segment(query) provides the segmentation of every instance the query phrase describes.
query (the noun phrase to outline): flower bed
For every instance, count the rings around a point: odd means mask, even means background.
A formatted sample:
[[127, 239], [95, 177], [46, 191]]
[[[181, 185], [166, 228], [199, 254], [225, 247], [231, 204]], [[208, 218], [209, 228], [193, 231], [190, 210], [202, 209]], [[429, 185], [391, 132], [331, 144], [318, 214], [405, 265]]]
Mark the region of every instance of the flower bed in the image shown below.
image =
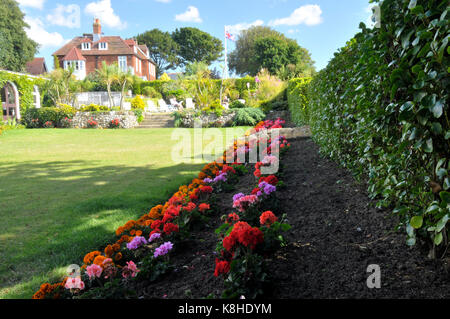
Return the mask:
[[[188, 237], [194, 228], [202, 227], [217, 210], [215, 203], [216, 196], [223, 191], [232, 189], [234, 185], [247, 170], [243, 163], [236, 161], [231, 164], [213, 162], [206, 165], [195, 179], [188, 185], [184, 185], [163, 205], [156, 206], [137, 220], [131, 220], [116, 230], [117, 240], [100, 250], [91, 252], [84, 257], [82, 267], [62, 282], [54, 285], [45, 284], [33, 295], [34, 299], [53, 298], [115, 298], [136, 297], [130, 288], [134, 281], [155, 281], [171, 270], [170, 257], [180, 243]], [[280, 232], [290, 227], [282, 223], [284, 218], [279, 217], [264, 208], [277, 206], [272, 195], [282, 184], [276, 175], [264, 175], [257, 178], [258, 183], [247, 206], [243, 200], [244, 196], [236, 197], [240, 208], [238, 213], [229, 213], [227, 223], [217, 231], [225, 236], [219, 243], [218, 249], [220, 253], [215, 270], [217, 276], [229, 273], [233, 275], [223, 297], [233, 297], [241, 294], [251, 297], [261, 294], [260, 282], [266, 280], [267, 276], [264, 271], [264, 256], [274, 251], [283, 242]], [[286, 145], [280, 149], [280, 156], [289, 148], [285, 138], [281, 137], [273, 140], [264, 141], [271, 145]], [[255, 165], [260, 167], [270, 165], [270, 158], [275, 157], [270, 147], [265, 150], [265, 158]], [[261, 123], [254, 130], [281, 125], [282, 121]], [[233, 147], [233, 158], [237, 157], [238, 141]], [[250, 271], [254, 274], [249, 277], [244, 275]], [[251, 145], [247, 143], [243, 145], [247, 150]], [[227, 244], [223, 243], [228, 236]], [[222, 159], [226, 159], [226, 151]], [[256, 272], [256, 267], [262, 271]]]

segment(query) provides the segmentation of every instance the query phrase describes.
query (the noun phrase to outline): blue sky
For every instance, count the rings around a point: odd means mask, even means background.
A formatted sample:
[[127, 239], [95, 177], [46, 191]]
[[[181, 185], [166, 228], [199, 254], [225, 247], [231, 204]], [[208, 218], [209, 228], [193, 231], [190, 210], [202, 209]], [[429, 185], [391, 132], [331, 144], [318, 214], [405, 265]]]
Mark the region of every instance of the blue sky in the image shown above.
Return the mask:
[[[360, 22], [367, 22], [370, 15], [368, 9], [370, 0], [84, 0], [80, 1], [68, 0], [17, 0], [25, 15], [25, 19], [31, 28], [27, 31], [30, 37], [42, 45], [37, 56], [44, 56], [50, 70], [53, 66], [52, 53], [73, 37], [92, 32], [93, 16], [101, 18], [103, 32], [107, 35], [117, 35], [128, 38], [148, 30], [155, 28], [171, 32], [178, 28], [188, 26], [196, 27], [222, 39], [224, 38], [224, 26], [228, 26], [233, 35], [252, 25], [261, 25], [270, 26], [283, 33], [290, 38], [296, 39], [299, 44], [310, 51], [318, 69], [324, 68], [336, 50], [344, 45], [356, 33]], [[234, 44], [229, 40], [229, 52], [234, 48]]]

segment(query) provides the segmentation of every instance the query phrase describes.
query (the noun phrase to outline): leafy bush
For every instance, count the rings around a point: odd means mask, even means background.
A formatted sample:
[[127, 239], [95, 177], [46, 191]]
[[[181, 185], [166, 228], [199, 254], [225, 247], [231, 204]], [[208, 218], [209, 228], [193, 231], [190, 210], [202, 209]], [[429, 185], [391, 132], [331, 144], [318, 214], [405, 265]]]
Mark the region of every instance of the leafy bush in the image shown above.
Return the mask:
[[237, 100], [233, 101], [230, 105], [230, 109], [243, 108], [247, 107], [246, 106], [245, 104]]
[[241, 109], [237, 109], [236, 112], [233, 125], [238, 126], [254, 126], [265, 118], [265, 114], [261, 109], [257, 108], [243, 108]]
[[161, 93], [160, 93], [153, 87], [145, 87], [142, 89], [142, 93], [143, 95], [148, 97], [153, 98], [161, 99], [162, 97]]
[[83, 112], [94, 112], [107, 111], [111, 110], [106, 106], [102, 106], [94, 104], [89, 104], [91, 105], [83, 106], [81, 107], [80, 111]]
[[72, 119], [76, 112], [74, 108], [67, 106], [59, 108], [53, 107], [33, 108], [27, 109], [24, 113], [22, 119], [22, 123], [28, 128], [35, 128], [44, 127], [45, 122], [52, 122], [55, 127], [65, 127], [64, 119]]
[[292, 121], [298, 125], [302, 125], [309, 122], [308, 101], [309, 103], [307, 96], [308, 86], [311, 81], [311, 78], [297, 78], [289, 81], [287, 91], [287, 96], [288, 104], [291, 115]]
[[134, 109], [138, 109], [145, 110], [145, 103], [141, 96], [137, 95], [133, 98], [131, 102], [131, 108]]
[[142, 109], [134, 109], [133, 111], [137, 119], [137, 122], [140, 123], [144, 120], [143, 111]]
[[311, 83], [309, 109], [310, 121], [315, 141], [321, 146], [322, 151], [359, 174], [368, 174], [370, 197], [379, 198], [378, 207], [395, 207], [394, 212], [400, 220], [400, 227], [408, 232], [408, 245], [415, 245], [417, 235], [431, 239], [433, 244], [431, 255], [437, 253], [436, 246], [444, 251], [449, 239], [448, 226], [450, 201], [449, 148], [450, 128], [448, 118], [449, 26], [447, 1], [405, 0], [384, 0], [380, 5], [382, 20], [380, 28], [370, 29], [361, 24], [362, 31], [334, 56], [327, 67], [318, 74]]

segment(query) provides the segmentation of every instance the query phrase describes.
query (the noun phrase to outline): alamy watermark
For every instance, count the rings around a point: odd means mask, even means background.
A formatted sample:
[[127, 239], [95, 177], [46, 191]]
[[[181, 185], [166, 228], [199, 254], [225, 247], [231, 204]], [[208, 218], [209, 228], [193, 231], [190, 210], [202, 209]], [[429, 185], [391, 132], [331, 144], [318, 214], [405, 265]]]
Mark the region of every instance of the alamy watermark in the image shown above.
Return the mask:
[[268, 175], [277, 173], [279, 168], [279, 159], [280, 145], [279, 141], [282, 137], [277, 129], [268, 130], [262, 129], [257, 132], [248, 133], [242, 128], [228, 128], [224, 129], [212, 128], [204, 129], [201, 122], [195, 122], [194, 130], [178, 129], [173, 130], [171, 140], [178, 142], [172, 147], [171, 154], [171, 159], [174, 164], [189, 163], [218, 162], [217, 163], [231, 164], [235, 163], [240, 164], [255, 164], [259, 162], [267, 161], [266, 165], [261, 167], [261, 174]]
[[380, 289], [381, 287], [381, 269], [379, 265], [375, 264], [372, 264], [367, 267], [367, 273], [371, 273], [368, 277], [366, 282], [369, 289]]

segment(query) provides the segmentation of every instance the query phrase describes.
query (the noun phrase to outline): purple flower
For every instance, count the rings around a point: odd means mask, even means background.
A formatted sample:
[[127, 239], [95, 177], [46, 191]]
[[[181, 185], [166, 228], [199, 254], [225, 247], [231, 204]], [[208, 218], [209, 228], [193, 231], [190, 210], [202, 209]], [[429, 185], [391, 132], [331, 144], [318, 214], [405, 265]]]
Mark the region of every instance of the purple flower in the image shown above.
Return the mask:
[[173, 245], [171, 242], [166, 242], [156, 249], [154, 253], [154, 258], [158, 258], [157, 257], [166, 255], [171, 249], [172, 251]]
[[233, 196], [233, 202], [234, 202], [241, 198], [245, 196], [245, 194], [241, 193], [239, 193]]
[[161, 235], [160, 233], [155, 233], [151, 235], [148, 241], [150, 243], [157, 239], [158, 239], [162, 236]]
[[145, 238], [140, 236], [135, 236], [131, 242], [127, 244], [127, 248], [130, 250], [135, 250], [139, 248], [141, 246], [147, 244], [147, 242]]
[[[274, 186], [265, 182], [261, 182], [258, 187], [265, 193], [263, 194], [270, 195], [272, 193], [276, 191], [276, 186]], [[261, 196], [258, 192], [257, 196]]]
[[226, 182], [227, 178], [226, 179], [227, 173], [222, 173], [220, 174], [214, 178], [213, 182], [214, 180], [214, 184], [215, 183], [219, 181], [221, 181]]
[[206, 183], [211, 183], [213, 180], [209, 178], [205, 178], [203, 181]]

